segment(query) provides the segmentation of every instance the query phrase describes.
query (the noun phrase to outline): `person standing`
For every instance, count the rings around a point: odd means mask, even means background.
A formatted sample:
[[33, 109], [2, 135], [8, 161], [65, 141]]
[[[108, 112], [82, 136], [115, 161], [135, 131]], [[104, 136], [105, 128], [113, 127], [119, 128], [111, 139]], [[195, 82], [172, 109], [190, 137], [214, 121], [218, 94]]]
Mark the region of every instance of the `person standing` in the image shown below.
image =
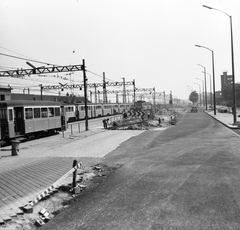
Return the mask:
[[107, 120], [105, 119], [103, 119], [102, 123], [103, 121], [103, 126], [105, 130], [107, 126]]
[[104, 129], [107, 129], [109, 118], [107, 119], [105, 119], [101, 122], [103, 122], [103, 125]]

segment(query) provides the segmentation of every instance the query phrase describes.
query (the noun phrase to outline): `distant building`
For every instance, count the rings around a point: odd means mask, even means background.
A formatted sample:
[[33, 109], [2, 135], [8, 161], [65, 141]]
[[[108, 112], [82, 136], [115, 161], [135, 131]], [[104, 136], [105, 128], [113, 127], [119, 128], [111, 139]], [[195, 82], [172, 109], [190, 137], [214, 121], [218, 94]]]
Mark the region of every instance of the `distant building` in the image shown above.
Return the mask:
[[221, 76], [221, 92], [223, 93], [226, 88], [228, 85], [233, 83], [232, 75], [227, 75], [227, 72], [223, 72], [223, 74]]
[[7, 100], [11, 100], [11, 87], [0, 87], [0, 101]]

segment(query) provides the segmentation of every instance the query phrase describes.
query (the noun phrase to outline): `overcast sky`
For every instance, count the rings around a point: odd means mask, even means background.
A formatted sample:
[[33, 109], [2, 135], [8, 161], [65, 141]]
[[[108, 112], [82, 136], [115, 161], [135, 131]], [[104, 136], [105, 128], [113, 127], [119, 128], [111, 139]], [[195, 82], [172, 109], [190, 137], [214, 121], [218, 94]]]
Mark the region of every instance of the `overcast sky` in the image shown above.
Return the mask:
[[[230, 18], [219, 11], [206, 9], [201, 5], [207, 5], [223, 11], [232, 16], [233, 24], [235, 71], [236, 82], [240, 82], [240, 0], [234, 0], [33, 0], [0, 0], [0, 65], [1, 71], [14, 68], [30, 69], [25, 60], [6, 57], [1, 54], [7, 54], [19, 57], [32, 59], [56, 65], [81, 64], [84, 58], [88, 70], [101, 75], [105, 71], [106, 78], [112, 81], [122, 81], [123, 76], [127, 82], [135, 79], [137, 88], [156, 88], [156, 92], [166, 91], [168, 93], [172, 92], [175, 98], [187, 99], [191, 89], [198, 91], [202, 82], [196, 78], [203, 79], [203, 68], [197, 64], [205, 66], [208, 73], [212, 75], [212, 65], [211, 52], [206, 49], [194, 47], [196, 43], [214, 51], [215, 59], [215, 72], [216, 90], [220, 90], [220, 76], [224, 70], [231, 74]], [[1, 78], [0, 85], [9, 85], [19, 88], [28, 86], [10, 78]], [[51, 84], [51, 78], [47, 78], [32, 76], [28, 84], [31, 88], [41, 80], [43, 85]], [[88, 72], [87, 76], [90, 83], [103, 81], [101, 77]], [[76, 84], [82, 82], [82, 72], [76, 72], [72, 77]], [[31, 62], [38, 67], [44, 64]], [[207, 79], [208, 89], [210, 84]]]

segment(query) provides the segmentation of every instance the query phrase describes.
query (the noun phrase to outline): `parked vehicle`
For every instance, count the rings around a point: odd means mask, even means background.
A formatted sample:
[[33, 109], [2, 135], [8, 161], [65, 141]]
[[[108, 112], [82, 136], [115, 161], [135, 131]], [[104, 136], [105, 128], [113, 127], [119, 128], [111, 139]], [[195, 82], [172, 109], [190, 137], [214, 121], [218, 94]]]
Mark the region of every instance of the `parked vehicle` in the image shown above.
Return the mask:
[[[88, 106], [88, 118], [93, 118], [111, 115], [117, 114], [121, 114], [123, 111], [127, 111], [131, 109], [131, 104], [125, 103], [121, 104], [115, 103], [109, 103], [105, 104], [97, 103], [90, 103], [86, 106]], [[85, 119], [85, 104], [81, 103], [74, 103], [72, 104], [62, 104], [62, 108], [63, 107], [66, 120], [66, 122], [73, 122], [73, 121]]]
[[197, 107], [194, 106], [191, 108], [191, 112], [198, 112], [198, 111]]
[[43, 132], [53, 133], [61, 129], [62, 125], [61, 116], [61, 104], [57, 102], [49, 101], [44, 101], [16, 100], [14, 101], [11, 100], [7, 101], [0, 101], [0, 139], [7, 142], [14, 138], [24, 136], [37, 135]]

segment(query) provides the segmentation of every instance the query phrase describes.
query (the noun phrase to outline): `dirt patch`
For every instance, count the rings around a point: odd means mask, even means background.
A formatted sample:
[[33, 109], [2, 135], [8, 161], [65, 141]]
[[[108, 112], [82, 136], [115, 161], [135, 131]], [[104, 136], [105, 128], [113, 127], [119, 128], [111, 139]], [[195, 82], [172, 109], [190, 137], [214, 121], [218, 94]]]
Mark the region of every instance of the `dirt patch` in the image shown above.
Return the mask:
[[[76, 190], [72, 189], [72, 175], [67, 178], [62, 184], [58, 190], [58, 192], [53, 194], [48, 198], [40, 201], [33, 207], [33, 213], [25, 213], [24, 215], [20, 215], [16, 217], [13, 217], [11, 221], [7, 222], [3, 225], [0, 226], [0, 229], [7, 230], [34, 230], [38, 229], [41, 225], [48, 221], [49, 221], [69, 206], [75, 201], [75, 198], [78, 198], [97, 186], [103, 181], [107, 179], [107, 177], [119, 168], [119, 166], [115, 167], [110, 167], [106, 165], [102, 164], [96, 164], [84, 172], [78, 173], [77, 177], [77, 181]], [[79, 193], [75, 194], [74, 191], [79, 191]]]

